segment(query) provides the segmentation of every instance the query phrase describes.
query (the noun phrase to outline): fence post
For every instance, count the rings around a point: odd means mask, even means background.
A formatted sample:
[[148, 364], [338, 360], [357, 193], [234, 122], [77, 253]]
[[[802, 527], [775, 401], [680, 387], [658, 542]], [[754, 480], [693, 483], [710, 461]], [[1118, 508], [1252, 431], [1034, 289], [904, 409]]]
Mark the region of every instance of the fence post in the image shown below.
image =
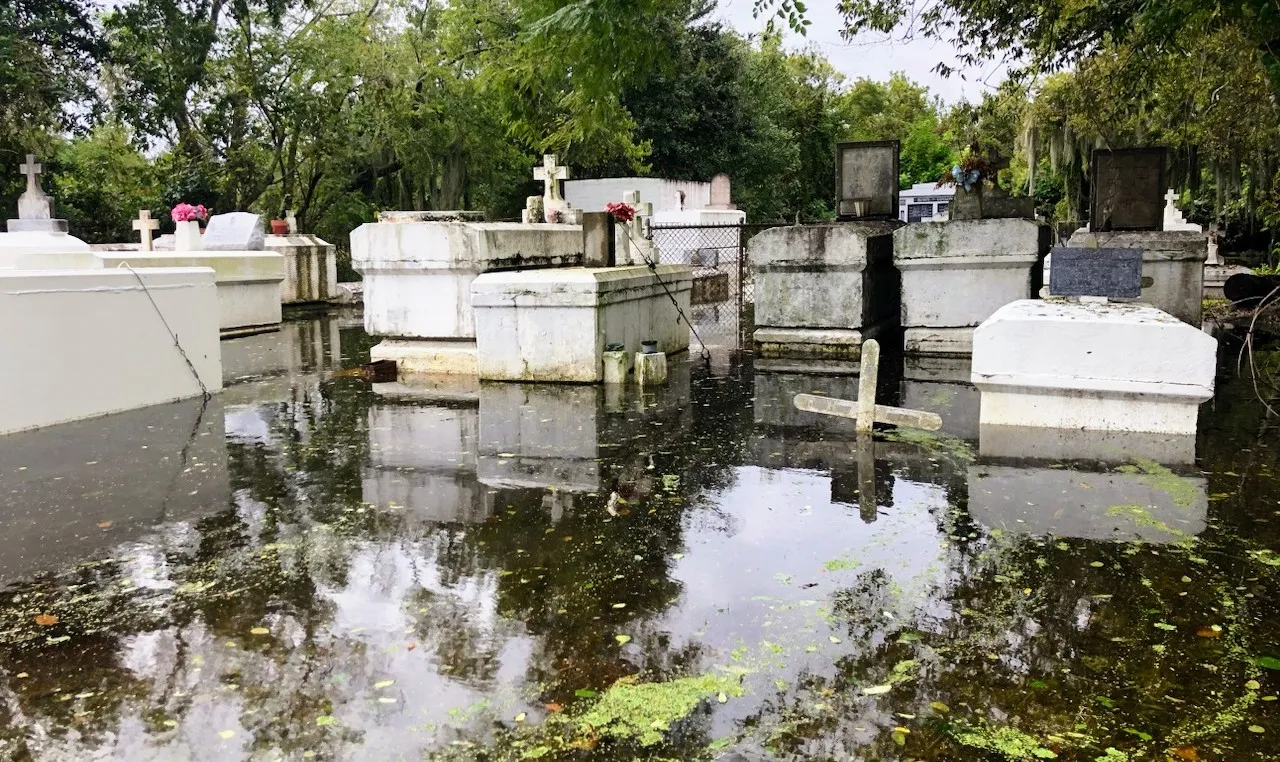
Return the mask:
[[738, 333], [738, 348], [740, 352], [744, 348], [746, 337], [745, 312], [744, 308], [745, 302], [744, 291], [745, 287], [746, 231], [745, 225], [739, 225], [738, 230], [737, 285], [737, 311]]

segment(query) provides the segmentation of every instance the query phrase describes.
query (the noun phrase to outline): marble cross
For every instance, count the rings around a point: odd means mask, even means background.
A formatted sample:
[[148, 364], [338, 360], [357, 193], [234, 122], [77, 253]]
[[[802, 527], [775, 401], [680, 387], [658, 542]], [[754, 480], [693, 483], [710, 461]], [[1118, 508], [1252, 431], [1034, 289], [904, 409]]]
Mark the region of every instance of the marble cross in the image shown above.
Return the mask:
[[794, 399], [794, 406], [803, 411], [854, 419], [856, 431], [860, 434], [871, 434], [875, 422], [933, 431], [941, 429], [942, 418], [934, 413], [879, 405], [874, 402], [878, 377], [880, 349], [877, 340], [869, 339], [862, 343], [858, 399], [853, 401], [807, 394], [797, 394]]
[[287, 229], [290, 234], [298, 234], [298, 228], [295, 210], [290, 209], [285, 212], [285, 219], [287, 223]]
[[1167, 191], [1164, 197], [1166, 200], [1168, 206], [1176, 206], [1176, 203], [1179, 199], [1179, 194], [1172, 188]]
[[38, 194], [42, 192], [39, 185], [38, 178], [42, 171], [42, 165], [36, 163], [36, 157], [32, 154], [27, 154], [25, 163], [21, 165], [21, 171], [27, 178], [27, 192]]
[[554, 154], [545, 154], [543, 158], [543, 166], [534, 168], [534, 179], [545, 183], [544, 198], [548, 209], [562, 204], [563, 199], [560, 193], [559, 181], [570, 178], [569, 168], [558, 165], [558, 157]]
[[151, 218], [150, 210], [140, 210], [138, 219], [134, 220], [132, 224], [133, 229], [139, 232], [141, 240], [140, 251], [153, 251], [152, 236], [152, 232], [159, 229], [159, 221]]
[[649, 247], [649, 256], [656, 261], [656, 254], [651, 245], [646, 239], [645, 232], [645, 223], [654, 211], [651, 203], [640, 201], [641, 196], [639, 191], [633, 190], [623, 192], [623, 202], [633, 208], [635, 212], [633, 219], [627, 226], [628, 231], [627, 236], [628, 249], [635, 249], [638, 256], [631, 257], [631, 264], [644, 264], [644, 257], [638, 255], [641, 247]]

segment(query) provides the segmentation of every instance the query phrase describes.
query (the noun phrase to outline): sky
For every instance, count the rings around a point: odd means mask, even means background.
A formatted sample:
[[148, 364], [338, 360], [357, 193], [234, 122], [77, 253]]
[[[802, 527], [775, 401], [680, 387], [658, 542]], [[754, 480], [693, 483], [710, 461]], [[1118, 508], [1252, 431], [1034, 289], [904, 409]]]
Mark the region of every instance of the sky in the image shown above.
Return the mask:
[[[966, 100], [977, 102], [984, 92], [1000, 84], [1002, 68], [994, 63], [979, 69], [963, 69], [946, 78], [931, 71], [940, 60], [958, 67], [950, 45], [945, 42], [923, 39], [901, 41], [874, 34], [864, 35], [848, 43], [839, 34], [844, 22], [836, 9], [837, 0], [809, 0], [807, 15], [811, 23], [807, 40], [787, 30], [784, 37], [788, 47], [797, 48], [813, 45], [828, 58], [834, 67], [852, 79], [862, 77], [885, 81], [893, 71], [901, 71], [914, 81], [927, 86], [948, 104]], [[768, 19], [752, 17], [754, 0], [720, 0], [716, 16], [744, 34], [760, 32]]]

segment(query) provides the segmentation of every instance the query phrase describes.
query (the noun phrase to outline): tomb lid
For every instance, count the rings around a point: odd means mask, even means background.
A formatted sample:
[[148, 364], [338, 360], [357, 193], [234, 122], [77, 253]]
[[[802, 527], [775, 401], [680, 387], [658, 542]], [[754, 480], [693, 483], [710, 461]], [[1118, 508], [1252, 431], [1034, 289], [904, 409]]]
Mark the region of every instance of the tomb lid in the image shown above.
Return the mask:
[[264, 249], [265, 234], [261, 215], [247, 212], [233, 212], [210, 216], [202, 241], [202, 249], [214, 251], [260, 251]]
[[837, 218], [841, 220], [897, 219], [899, 211], [899, 157], [900, 145], [898, 141], [877, 141], [873, 142], [842, 142], [837, 144], [836, 154]]
[[1095, 232], [1127, 230], [1159, 231], [1163, 229], [1166, 203], [1165, 196], [1167, 187], [1165, 177], [1167, 148], [1127, 148], [1110, 150], [1098, 149], [1093, 152], [1091, 162], [1090, 229]]
[[1051, 251], [1050, 293], [1055, 296], [1084, 296], [1114, 298], [1137, 298], [1141, 296], [1142, 280], [1142, 250], [1130, 248], [1080, 248], [1058, 247]]
[[387, 223], [430, 222], [481, 222], [485, 220], [484, 211], [453, 210], [410, 210], [408, 211], [379, 211], [378, 216], [378, 222]]

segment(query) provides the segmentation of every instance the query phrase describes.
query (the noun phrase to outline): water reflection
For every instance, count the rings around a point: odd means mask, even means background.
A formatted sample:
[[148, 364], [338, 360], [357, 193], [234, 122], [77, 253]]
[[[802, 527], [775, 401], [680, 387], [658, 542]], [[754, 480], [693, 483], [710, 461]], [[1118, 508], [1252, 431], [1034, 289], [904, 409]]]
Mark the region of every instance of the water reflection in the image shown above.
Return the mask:
[[[845, 420], [799, 413], [789, 401], [799, 391], [856, 396], [856, 378], [677, 365], [670, 388], [655, 391], [467, 383], [367, 384], [340, 371], [364, 361], [368, 338], [329, 320], [240, 341], [236, 380], [202, 416], [184, 404], [7, 438], [0, 459], [8, 544], [0, 558], [6, 584], [0, 617], [0, 754], [11, 759], [522, 759], [710, 759], [729, 751], [749, 759], [1048, 759], [1160, 758], [1186, 746], [1200, 759], [1267, 760], [1280, 727], [1271, 657], [1280, 665], [1276, 450], [1259, 437], [1240, 388], [1203, 443], [1209, 473], [1174, 473], [1150, 463], [1010, 462], [977, 458], [970, 442], [892, 437], [859, 442]], [[701, 674], [724, 681], [669, 718], [653, 746], [609, 712], [621, 679], [661, 685]], [[972, 433], [965, 386], [933, 367], [884, 381], [906, 404], [949, 408], [956, 433]], [[679, 703], [664, 695], [629, 710], [645, 717]]]

